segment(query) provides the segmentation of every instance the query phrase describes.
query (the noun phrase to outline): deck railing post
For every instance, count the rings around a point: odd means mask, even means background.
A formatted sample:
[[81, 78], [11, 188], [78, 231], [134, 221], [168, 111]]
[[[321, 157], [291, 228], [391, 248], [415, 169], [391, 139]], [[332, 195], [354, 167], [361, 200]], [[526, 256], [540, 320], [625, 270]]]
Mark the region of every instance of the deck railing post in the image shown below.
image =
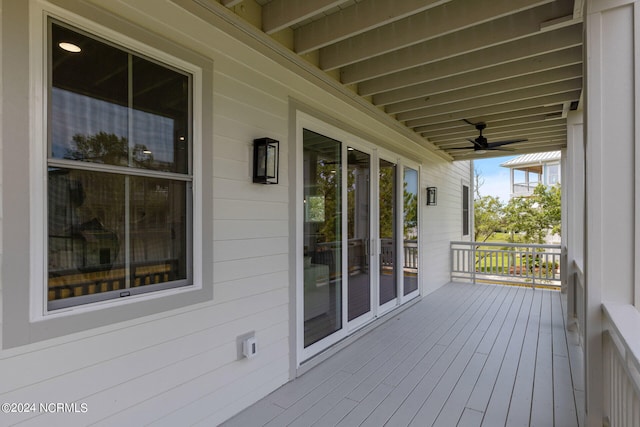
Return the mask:
[[[530, 257], [528, 257], [531, 261], [530, 270], [532, 274], [532, 287], [535, 291], [535, 287], [536, 269], [536, 260], [537, 254], [534, 249], [528, 249], [532, 252], [530, 252]], [[540, 269], [538, 266], [538, 271], [539, 273]]]
[[472, 247], [472, 260], [473, 262], [471, 267], [472, 271], [472, 284], [476, 284], [476, 246], [475, 242], [473, 242]]

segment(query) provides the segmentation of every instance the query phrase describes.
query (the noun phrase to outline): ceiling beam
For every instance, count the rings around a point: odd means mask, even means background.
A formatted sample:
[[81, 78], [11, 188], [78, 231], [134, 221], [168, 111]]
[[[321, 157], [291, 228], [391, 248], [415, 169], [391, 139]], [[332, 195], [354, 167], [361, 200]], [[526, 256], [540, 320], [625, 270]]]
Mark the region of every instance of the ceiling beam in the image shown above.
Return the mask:
[[380, 27], [451, 1], [452, 0], [367, 0], [345, 8], [338, 13], [331, 14], [300, 27], [294, 31], [294, 49], [297, 53], [302, 54], [327, 46], [358, 34]]
[[[543, 144], [555, 144], [557, 143], [566, 144], [566, 131], [564, 132], [559, 132], [536, 135], [532, 135], [528, 140], [508, 145], [508, 148], [517, 149], [535, 146], [539, 146]], [[461, 141], [457, 146], [449, 145], [435, 145], [441, 150], [455, 152], [465, 148], [473, 149], [473, 145], [468, 141]]]
[[572, 47], [579, 47], [582, 43], [582, 32], [581, 25], [574, 26], [550, 32], [538, 33], [532, 36], [458, 56], [422, 65], [425, 58], [414, 58], [411, 62], [417, 65], [413, 68], [383, 76], [379, 74], [390, 68], [385, 65], [385, 70], [365, 67], [360, 64], [343, 68], [341, 72], [341, 81], [346, 84], [361, 81], [358, 86], [359, 93], [364, 96], [371, 95], [412, 85], [468, 72], [535, 57], [552, 52], [563, 50]]
[[[517, 126], [545, 126], [548, 122], [551, 126], [556, 122], [561, 122], [566, 124], [566, 120], [559, 115], [555, 116], [551, 119], [547, 120], [544, 115], [532, 115], [513, 119], [491, 122], [487, 125], [493, 130], [499, 131], [505, 128], [515, 128]], [[423, 130], [415, 129], [415, 131], [432, 140], [445, 139], [453, 136], [458, 137], [462, 137], [473, 131], [474, 127], [466, 123], [458, 125], [457, 122], [451, 122], [457, 125], [454, 127], [444, 128], [433, 130]]]
[[[528, 124], [517, 125], [503, 128], [492, 132], [483, 132], [484, 136], [491, 140], [515, 137], [526, 137], [525, 134], [535, 132], [541, 132], [562, 130], [566, 130], [566, 119], [559, 118], [550, 123], [532, 122]], [[428, 137], [429, 141], [438, 145], [449, 143], [455, 143], [470, 137], [475, 134], [477, 137], [477, 130], [468, 129], [467, 131], [453, 133], [445, 136], [437, 137]]]
[[[467, 118], [472, 123], [483, 122], [488, 123], [493, 127], [497, 126], [514, 124], [537, 120], [543, 120], [546, 115], [552, 115], [562, 111], [562, 104], [558, 104], [553, 106], [541, 107], [537, 107], [512, 111], [504, 113], [492, 115], [486, 115], [481, 117]], [[471, 126], [460, 119], [431, 125], [418, 127], [414, 130], [419, 133], [423, 133], [427, 136], [432, 135], [436, 136], [444, 133]]]
[[509, 154], [502, 151], [488, 151], [483, 154], [475, 154], [471, 151], [466, 155], [458, 153], [461, 151], [454, 151], [447, 153], [453, 157], [454, 157], [454, 161], [464, 161], [476, 159], [492, 158], [509, 156], [544, 152], [561, 150], [561, 149], [566, 147], [566, 140], [559, 142], [553, 142], [546, 144], [542, 144], [538, 146], [528, 147], [523, 149], [519, 148], [517, 152]]
[[272, 34], [320, 13], [338, 6], [347, 0], [274, 0], [262, 6], [262, 30], [268, 34]]
[[[438, 93], [429, 93], [418, 98], [388, 105], [385, 109], [388, 114], [395, 114], [412, 110], [480, 97], [523, 89], [582, 77], [582, 64], [576, 64], [571, 66], [565, 67], [558, 69], [553, 69], [492, 82], [483, 83], [468, 87], [461, 87], [450, 90], [445, 89], [447, 85], [443, 84], [443, 91]], [[422, 95], [421, 91], [416, 93], [418, 96]]]
[[[320, 67], [325, 70], [330, 70], [399, 50], [404, 50], [414, 45], [422, 44], [426, 41], [446, 37], [459, 43], [463, 41], [469, 44], [468, 51], [527, 35], [540, 30], [541, 23], [558, 17], [573, 14], [573, 0], [557, 0], [551, 4], [549, 0], [475, 0], [471, 2], [464, 0], [455, 0], [441, 6], [385, 26], [331, 45], [321, 49]], [[472, 36], [481, 38], [476, 40]]]
[[241, 18], [216, 1], [212, 0], [170, 0], [205, 23], [220, 31], [225, 32], [257, 53], [264, 56], [285, 69], [314, 85], [339, 101], [381, 124], [406, 139], [404, 143], [395, 143], [394, 149], [403, 155], [409, 157], [420, 155], [426, 150], [446, 160], [452, 159], [447, 154], [436, 149], [433, 145], [365, 99], [359, 96], [307, 61], [294, 53]]
[[427, 107], [398, 114], [396, 118], [401, 121], [411, 120], [424, 117], [436, 116], [445, 113], [450, 113], [472, 109], [508, 103], [518, 100], [522, 100], [534, 98], [560, 93], [564, 93], [582, 89], [582, 77], [574, 78], [574, 79], [522, 89], [512, 90], [507, 92], [478, 97], [468, 100], [464, 100], [449, 102], [445, 104]]
[[406, 126], [411, 128], [455, 120], [460, 120], [471, 117], [490, 115], [501, 113], [506, 113], [517, 110], [529, 109], [530, 108], [556, 104], [579, 99], [581, 90], [575, 90], [573, 91], [523, 100], [493, 105], [487, 105], [483, 107], [472, 108], [467, 110], [452, 112], [447, 112], [432, 116], [406, 121]]
[[565, 50], [555, 52], [522, 60], [473, 71], [466, 73], [436, 80], [428, 81], [399, 89], [378, 94], [373, 96], [373, 103], [378, 106], [387, 105], [394, 108], [388, 109], [389, 113], [396, 108], [395, 106], [402, 102], [452, 90], [482, 85], [507, 83], [515, 78], [528, 79], [544, 73], [556, 73], [567, 68], [578, 69], [578, 75], [582, 75], [582, 50], [579, 46]]
[[227, 7], [230, 8], [235, 6], [242, 2], [242, 0], [222, 0], [222, 4]]

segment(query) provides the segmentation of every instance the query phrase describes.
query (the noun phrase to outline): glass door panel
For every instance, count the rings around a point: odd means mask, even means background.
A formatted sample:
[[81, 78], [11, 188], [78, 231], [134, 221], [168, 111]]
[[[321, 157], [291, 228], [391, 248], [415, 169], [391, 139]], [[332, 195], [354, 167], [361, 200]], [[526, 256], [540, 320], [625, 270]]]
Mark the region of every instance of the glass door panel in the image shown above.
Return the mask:
[[418, 233], [418, 172], [412, 168], [404, 167], [403, 197], [403, 289], [404, 287], [403, 295], [408, 295], [418, 289], [418, 243], [417, 239]]
[[371, 281], [369, 248], [370, 236], [370, 178], [371, 162], [369, 154], [348, 147], [347, 156], [348, 165], [347, 180], [348, 271], [348, 321], [353, 320], [371, 311]]
[[304, 344], [305, 348], [342, 329], [342, 216], [341, 143], [335, 140], [305, 129], [303, 133], [303, 146], [304, 214], [304, 289], [303, 293], [304, 305]]
[[396, 165], [380, 158], [379, 169], [379, 230], [380, 236], [379, 305], [382, 305], [397, 298], [396, 264], [397, 257], [396, 248]]

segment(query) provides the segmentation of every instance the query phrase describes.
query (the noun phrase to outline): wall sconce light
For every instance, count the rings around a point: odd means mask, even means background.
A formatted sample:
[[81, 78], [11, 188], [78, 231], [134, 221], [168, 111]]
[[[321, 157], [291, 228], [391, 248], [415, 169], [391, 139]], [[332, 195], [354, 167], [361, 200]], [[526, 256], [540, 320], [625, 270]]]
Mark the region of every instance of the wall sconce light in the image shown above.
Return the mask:
[[437, 187], [427, 187], [426, 190], [426, 205], [429, 206], [433, 206], [437, 205]]
[[253, 166], [253, 183], [270, 184], [278, 184], [279, 152], [279, 141], [268, 138], [254, 139]]

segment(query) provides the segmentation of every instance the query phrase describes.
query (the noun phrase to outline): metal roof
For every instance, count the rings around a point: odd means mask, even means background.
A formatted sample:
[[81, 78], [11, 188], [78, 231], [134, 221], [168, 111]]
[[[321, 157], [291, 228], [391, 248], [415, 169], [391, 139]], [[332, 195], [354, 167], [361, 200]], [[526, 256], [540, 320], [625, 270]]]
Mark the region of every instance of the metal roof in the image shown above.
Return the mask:
[[557, 161], [561, 159], [561, 151], [552, 151], [550, 152], [534, 153], [522, 155], [514, 158], [503, 163], [499, 166], [510, 168], [518, 166], [528, 165], [539, 164], [552, 161]]

